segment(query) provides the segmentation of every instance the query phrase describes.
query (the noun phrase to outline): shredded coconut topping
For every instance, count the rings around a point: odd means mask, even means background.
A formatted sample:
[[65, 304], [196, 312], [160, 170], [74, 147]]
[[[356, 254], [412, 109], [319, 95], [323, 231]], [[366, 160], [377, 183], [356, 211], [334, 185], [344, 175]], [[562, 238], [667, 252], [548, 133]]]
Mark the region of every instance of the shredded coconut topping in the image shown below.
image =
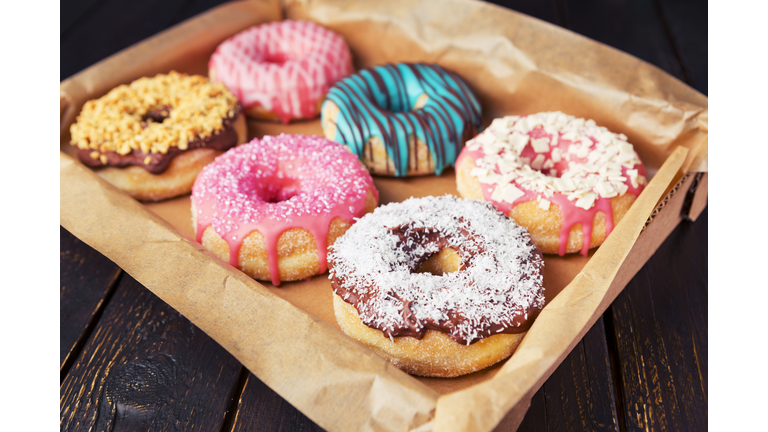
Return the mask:
[[[610, 198], [623, 195], [628, 191], [627, 178], [634, 187], [646, 183], [646, 179], [634, 167], [641, 163], [632, 145], [628, 143], [625, 135], [612, 133], [608, 129], [596, 125], [594, 121], [573, 117], [560, 112], [545, 112], [523, 116], [511, 116], [495, 119], [487, 129], [466, 143], [469, 151], [481, 150], [485, 156], [475, 159], [475, 167], [471, 172], [482, 184], [497, 185], [492, 199], [512, 203], [525, 194], [515, 184], [527, 190], [540, 193], [549, 198], [556, 193], [562, 193], [578, 207], [585, 209], [593, 207], [597, 198]], [[548, 208], [550, 202], [543, 200], [538, 203], [543, 208]]]
[[99, 153], [114, 152], [127, 156], [134, 148], [146, 153], [167, 153], [170, 147], [177, 147], [181, 150], [186, 150], [189, 142], [209, 137], [224, 129], [224, 119], [235, 117], [238, 109], [238, 101], [221, 83], [212, 84], [204, 77], [195, 75], [190, 76], [172, 71], [166, 75], [161, 74], [151, 78], [143, 77], [127, 85], [120, 85], [101, 98], [86, 102], [76, 122], [71, 127], [71, 143], [82, 150], [93, 149], [90, 156], [94, 159], [107, 157]]
[[[440, 197], [412, 198], [401, 203], [388, 204], [363, 217], [329, 249], [330, 276], [348, 292], [360, 299], [355, 306], [365, 324], [383, 331], [390, 336], [405, 327], [423, 330], [427, 324], [443, 325], [450, 320], [453, 324], [447, 332], [453, 339], [468, 344], [501, 331], [524, 324], [532, 310], [542, 308], [544, 304], [541, 254], [531, 242], [528, 232], [484, 201], [462, 199], [447, 195]], [[458, 245], [457, 251], [462, 255], [463, 269], [438, 276], [428, 273], [413, 273], [424, 258], [439, 253], [439, 246], [434, 243], [418, 241], [417, 232], [438, 234], [447, 240], [448, 245]], [[396, 232], [404, 233], [404, 242]]]

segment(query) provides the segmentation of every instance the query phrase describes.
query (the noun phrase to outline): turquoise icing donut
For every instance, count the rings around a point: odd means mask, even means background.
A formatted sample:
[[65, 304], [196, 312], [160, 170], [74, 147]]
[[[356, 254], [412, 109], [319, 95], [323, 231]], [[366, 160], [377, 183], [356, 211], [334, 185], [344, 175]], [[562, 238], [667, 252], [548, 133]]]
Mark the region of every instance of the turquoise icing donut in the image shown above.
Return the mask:
[[[414, 150], [418, 141], [428, 148], [434, 174], [439, 175], [448, 166], [453, 166], [457, 156], [465, 143], [479, 132], [481, 125], [481, 106], [475, 94], [458, 75], [435, 64], [410, 63], [399, 63], [378, 66], [360, 71], [337, 82], [328, 93], [321, 109], [322, 123], [327, 138], [345, 145], [370, 168], [374, 152], [373, 145], [376, 137], [383, 145], [390, 162], [386, 166], [386, 172], [371, 170], [375, 173], [400, 177], [414, 174], [414, 169], [419, 165], [418, 154]], [[339, 110], [328, 109], [332, 102]], [[329, 123], [336, 126], [329, 129], [325, 126]], [[428, 174], [423, 171], [415, 174]]]

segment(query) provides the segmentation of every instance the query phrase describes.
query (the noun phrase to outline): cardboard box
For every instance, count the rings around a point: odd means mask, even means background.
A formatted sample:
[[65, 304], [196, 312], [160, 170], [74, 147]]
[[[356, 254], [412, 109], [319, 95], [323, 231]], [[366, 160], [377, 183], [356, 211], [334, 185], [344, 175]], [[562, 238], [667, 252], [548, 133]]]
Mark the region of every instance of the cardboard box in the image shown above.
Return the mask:
[[[100, 251], [221, 344], [259, 378], [321, 426], [329, 430], [489, 430], [500, 423], [516, 428], [538, 389], [682, 218], [696, 219], [707, 203], [707, 98], [656, 68], [628, 55], [546, 23], [491, 5], [453, 0], [438, 3], [427, 0], [418, 2], [339, 4], [309, 1], [248, 1], [221, 6], [114, 55], [61, 83], [61, 224], [80, 239]], [[257, 282], [209, 255], [192, 237], [188, 196], [155, 204], [141, 204], [117, 190], [70, 157], [69, 130], [84, 102], [134, 79], [170, 71], [207, 74], [207, 59], [220, 41], [252, 25], [287, 17], [313, 20], [343, 35], [351, 47], [357, 68], [395, 61], [434, 61], [457, 72], [475, 88], [483, 105], [485, 124], [502, 115], [554, 110], [589, 118], [631, 139], [647, 166], [652, 181], [606, 243], [588, 256], [546, 257], [547, 304], [516, 353], [504, 363], [467, 376], [451, 379], [410, 377], [338, 331], [330, 305], [330, 287], [325, 275], [277, 288]], [[412, 196], [456, 193], [452, 171], [441, 176], [412, 179], [376, 178], [382, 202], [399, 201]], [[249, 122], [249, 137], [282, 132], [322, 134], [318, 120], [288, 125]], [[355, 400], [354, 408], [337, 403]]]

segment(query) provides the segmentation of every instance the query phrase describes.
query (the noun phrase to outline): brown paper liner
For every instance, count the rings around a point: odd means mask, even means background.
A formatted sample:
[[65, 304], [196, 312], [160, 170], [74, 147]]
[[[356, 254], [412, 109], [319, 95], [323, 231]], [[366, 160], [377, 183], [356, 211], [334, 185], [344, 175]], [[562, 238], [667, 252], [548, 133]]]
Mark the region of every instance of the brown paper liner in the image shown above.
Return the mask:
[[[217, 341], [271, 388], [327, 430], [491, 430], [514, 407], [507, 424], [518, 425], [530, 398], [606, 308], [606, 293], [656, 204], [684, 172], [707, 168], [707, 98], [656, 68], [633, 57], [560, 28], [493, 5], [455, 0], [340, 3], [321, 1], [253, 1], [233, 3], [215, 9], [116, 54], [61, 83], [61, 122], [60, 217], [62, 226], [112, 260]], [[545, 284], [548, 304], [514, 355], [508, 361], [479, 372], [454, 379], [416, 378], [403, 373], [339, 331], [332, 312], [330, 285], [325, 275], [279, 287], [253, 280], [207, 253], [193, 238], [188, 196], [154, 204], [141, 204], [117, 190], [66, 154], [72, 155], [68, 130], [85, 101], [103, 95], [116, 85], [170, 70], [206, 75], [208, 58], [220, 41], [249, 26], [285, 17], [315, 21], [341, 34], [349, 44], [358, 68], [394, 61], [436, 62], [462, 75], [477, 92], [483, 106], [485, 123], [498, 116], [555, 110], [587, 118], [629, 137], [646, 164], [652, 181], [603, 246], [589, 256], [546, 257]], [[383, 203], [426, 195], [457, 194], [452, 169], [442, 175], [411, 179], [374, 178]], [[249, 122], [249, 137], [285, 132], [323, 135], [318, 120], [288, 124]]]

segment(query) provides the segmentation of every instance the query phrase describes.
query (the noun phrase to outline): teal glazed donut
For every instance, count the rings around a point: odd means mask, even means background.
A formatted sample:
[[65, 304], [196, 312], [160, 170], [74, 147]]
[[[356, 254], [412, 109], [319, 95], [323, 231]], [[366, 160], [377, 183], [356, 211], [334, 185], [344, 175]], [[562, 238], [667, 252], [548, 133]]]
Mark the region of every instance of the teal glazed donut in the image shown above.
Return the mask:
[[321, 109], [321, 121], [326, 138], [344, 144], [375, 174], [399, 177], [432, 174], [440, 175], [447, 166], [452, 166], [465, 143], [479, 132], [481, 125], [481, 106], [475, 94], [458, 75], [435, 64], [399, 63], [372, 67], [338, 81], [329, 91]]

